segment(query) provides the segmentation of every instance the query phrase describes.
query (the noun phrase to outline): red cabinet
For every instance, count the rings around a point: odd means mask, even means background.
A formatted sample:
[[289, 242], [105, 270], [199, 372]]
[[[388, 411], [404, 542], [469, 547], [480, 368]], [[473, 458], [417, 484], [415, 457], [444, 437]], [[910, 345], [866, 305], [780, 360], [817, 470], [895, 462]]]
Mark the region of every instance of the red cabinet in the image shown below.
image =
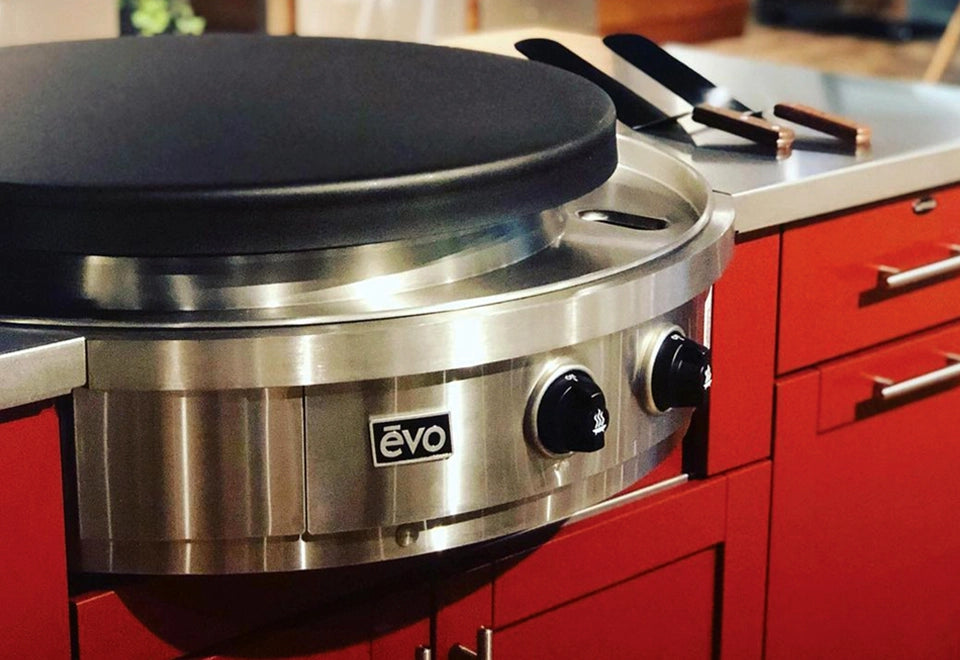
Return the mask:
[[780, 234], [768, 234], [764, 236], [738, 240], [731, 264], [714, 288], [711, 352], [713, 379], [709, 408], [709, 442], [695, 449], [702, 455], [685, 457], [689, 469], [698, 474], [716, 474], [769, 456], [773, 409], [773, 392], [780, 243]]
[[0, 656], [12, 658], [64, 658], [70, 655], [70, 633], [67, 602], [67, 576], [58, 420], [53, 408], [23, 407], [0, 413], [0, 465], [3, 471], [0, 480], [0, 509], [4, 526], [0, 534], [0, 590], [5, 602], [0, 608]]
[[722, 542], [725, 530], [726, 484], [724, 479], [688, 484], [628, 507], [612, 516], [573, 525], [529, 554], [506, 558], [498, 561], [494, 587], [494, 628], [498, 629], [539, 613]]
[[[784, 380], [778, 386], [770, 557], [768, 627], [766, 643], [767, 658], [829, 657], [844, 658], [914, 657], [919, 658], [954, 658], [960, 655], [960, 483], [955, 471], [960, 463], [960, 439], [957, 432], [960, 388], [937, 391], [886, 410], [871, 410], [840, 425], [820, 429], [820, 402], [825, 390], [835, 384], [834, 372], [852, 365], [841, 363]], [[913, 348], [908, 341], [901, 348], [908, 352]]]
[[449, 596], [458, 590], [442, 584], [436, 623], [437, 651], [442, 658], [457, 641], [472, 649], [475, 629], [481, 625], [494, 629], [494, 658], [653, 657], [711, 658], [718, 650], [724, 658], [759, 657], [762, 645], [770, 465], [764, 462], [720, 476], [687, 484], [571, 525], [535, 549], [502, 559], [474, 574], [473, 590], [463, 590], [462, 575], [454, 579], [461, 598]]
[[[960, 444], [956, 430], [960, 405], [960, 323], [943, 325], [960, 317], [960, 264], [955, 247], [960, 241], [960, 189], [954, 187], [783, 230], [778, 355], [778, 373], [807, 369], [778, 380], [774, 442], [766, 648], [767, 658], [822, 657], [960, 657], [960, 484], [954, 472], [960, 461]], [[888, 278], [907, 275], [906, 285]]]

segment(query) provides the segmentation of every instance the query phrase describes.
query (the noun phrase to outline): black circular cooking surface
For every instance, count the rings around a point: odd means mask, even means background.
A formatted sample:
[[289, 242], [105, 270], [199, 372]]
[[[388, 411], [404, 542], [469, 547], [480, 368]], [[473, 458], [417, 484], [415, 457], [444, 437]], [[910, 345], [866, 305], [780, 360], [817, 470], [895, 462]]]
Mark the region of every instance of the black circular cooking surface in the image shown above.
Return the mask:
[[129, 38], [0, 49], [0, 220], [8, 247], [69, 253], [142, 256], [262, 253], [360, 244], [463, 231], [553, 207], [587, 193], [605, 180], [616, 166], [615, 115], [609, 99], [591, 84], [562, 71], [521, 60], [449, 48], [380, 41], [206, 35], [200, 38]]

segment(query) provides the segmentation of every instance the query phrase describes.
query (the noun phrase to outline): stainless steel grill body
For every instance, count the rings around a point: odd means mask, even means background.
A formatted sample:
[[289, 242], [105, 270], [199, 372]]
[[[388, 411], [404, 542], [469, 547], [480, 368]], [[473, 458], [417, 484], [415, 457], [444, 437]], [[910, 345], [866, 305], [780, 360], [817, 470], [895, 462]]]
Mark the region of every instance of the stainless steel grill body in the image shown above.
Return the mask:
[[[88, 386], [74, 395], [74, 435], [79, 521], [75, 569], [131, 573], [231, 573], [308, 569], [398, 558], [468, 544], [557, 521], [626, 487], [663, 460], [689, 418], [689, 408], [654, 415], [644, 409], [641, 376], [650, 338], [675, 325], [697, 340], [704, 337], [704, 298], [732, 252], [732, 213], [718, 205], [695, 172], [647, 145], [621, 138], [621, 165], [610, 181], [580, 200], [532, 218], [505, 218], [502, 225], [464, 235], [459, 251], [447, 241], [387, 243], [303, 254], [179, 259], [68, 257], [53, 265], [78, 276], [52, 279], [50, 295], [69, 302], [67, 314], [8, 318], [11, 323], [61, 326], [81, 331], [87, 339]], [[610, 416], [602, 451], [551, 455], [538, 445], [531, 430], [531, 407], [545, 375], [565, 366], [588, 371], [604, 392]], [[452, 450], [442, 458], [377, 467], [372, 459], [372, 421], [436, 413], [448, 413]], [[605, 216], [597, 211], [662, 219], [654, 231], [582, 219]], [[23, 273], [35, 272], [39, 264], [23, 260]]]
[[[291, 388], [270, 388], [200, 392], [79, 391], [75, 398], [82, 567], [87, 570], [119, 572], [202, 573], [286, 570], [367, 562], [446, 549], [533, 527], [561, 518], [626, 487], [659, 463], [673, 445], [671, 435], [682, 427], [689, 413], [677, 409], [656, 417], [643, 413], [631, 388], [631, 373], [646, 327], [642, 326], [556, 351], [474, 367], [391, 378]], [[551, 459], [523, 438], [528, 397], [541, 373], [559, 362], [588, 366], [605, 392], [612, 416], [604, 450]], [[383, 468], [372, 466], [368, 417], [405, 413], [449, 409], [454, 450], [449, 459]], [[699, 299], [655, 321], [680, 324], [696, 336], [701, 325]]]

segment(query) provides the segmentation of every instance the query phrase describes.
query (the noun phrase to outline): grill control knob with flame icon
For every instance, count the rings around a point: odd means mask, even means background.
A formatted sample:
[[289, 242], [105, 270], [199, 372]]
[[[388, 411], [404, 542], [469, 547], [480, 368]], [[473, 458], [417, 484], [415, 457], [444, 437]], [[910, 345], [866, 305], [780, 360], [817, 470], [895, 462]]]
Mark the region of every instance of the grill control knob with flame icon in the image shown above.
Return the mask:
[[536, 408], [536, 436], [541, 446], [551, 454], [565, 454], [571, 452], [591, 452], [603, 449], [605, 442], [605, 434], [610, 420], [603, 392], [590, 375], [583, 370], [572, 368], [560, 372], [543, 389]]
[[645, 365], [641, 372], [641, 381], [645, 386], [645, 406], [651, 413], [662, 413], [672, 408], [695, 407], [703, 404], [712, 382], [709, 349], [684, 335], [680, 328], [667, 328], [652, 346]]

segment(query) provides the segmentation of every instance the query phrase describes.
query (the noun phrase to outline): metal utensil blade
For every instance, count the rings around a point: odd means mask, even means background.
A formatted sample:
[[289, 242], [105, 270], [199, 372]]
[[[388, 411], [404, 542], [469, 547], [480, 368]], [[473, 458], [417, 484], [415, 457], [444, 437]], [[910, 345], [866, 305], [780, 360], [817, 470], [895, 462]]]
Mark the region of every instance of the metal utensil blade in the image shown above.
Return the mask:
[[529, 59], [560, 68], [589, 80], [605, 91], [612, 99], [619, 120], [634, 130], [639, 130], [660, 124], [672, 122], [673, 118], [615, 79], [605, 73], [558, 42], [548, 39], [537, 38], [520, 41], [515, 44], [516, 49]]
[[657, 44], [643, 36], [634, 34], [617, 34], [608, 36], [603, 39], [604, 44], [622, 58], [694, 106], [705, 104], [745, 113], [756, 114], [754, 110], [735, 99], [729, 91], [713, 83], [663, 49]]

